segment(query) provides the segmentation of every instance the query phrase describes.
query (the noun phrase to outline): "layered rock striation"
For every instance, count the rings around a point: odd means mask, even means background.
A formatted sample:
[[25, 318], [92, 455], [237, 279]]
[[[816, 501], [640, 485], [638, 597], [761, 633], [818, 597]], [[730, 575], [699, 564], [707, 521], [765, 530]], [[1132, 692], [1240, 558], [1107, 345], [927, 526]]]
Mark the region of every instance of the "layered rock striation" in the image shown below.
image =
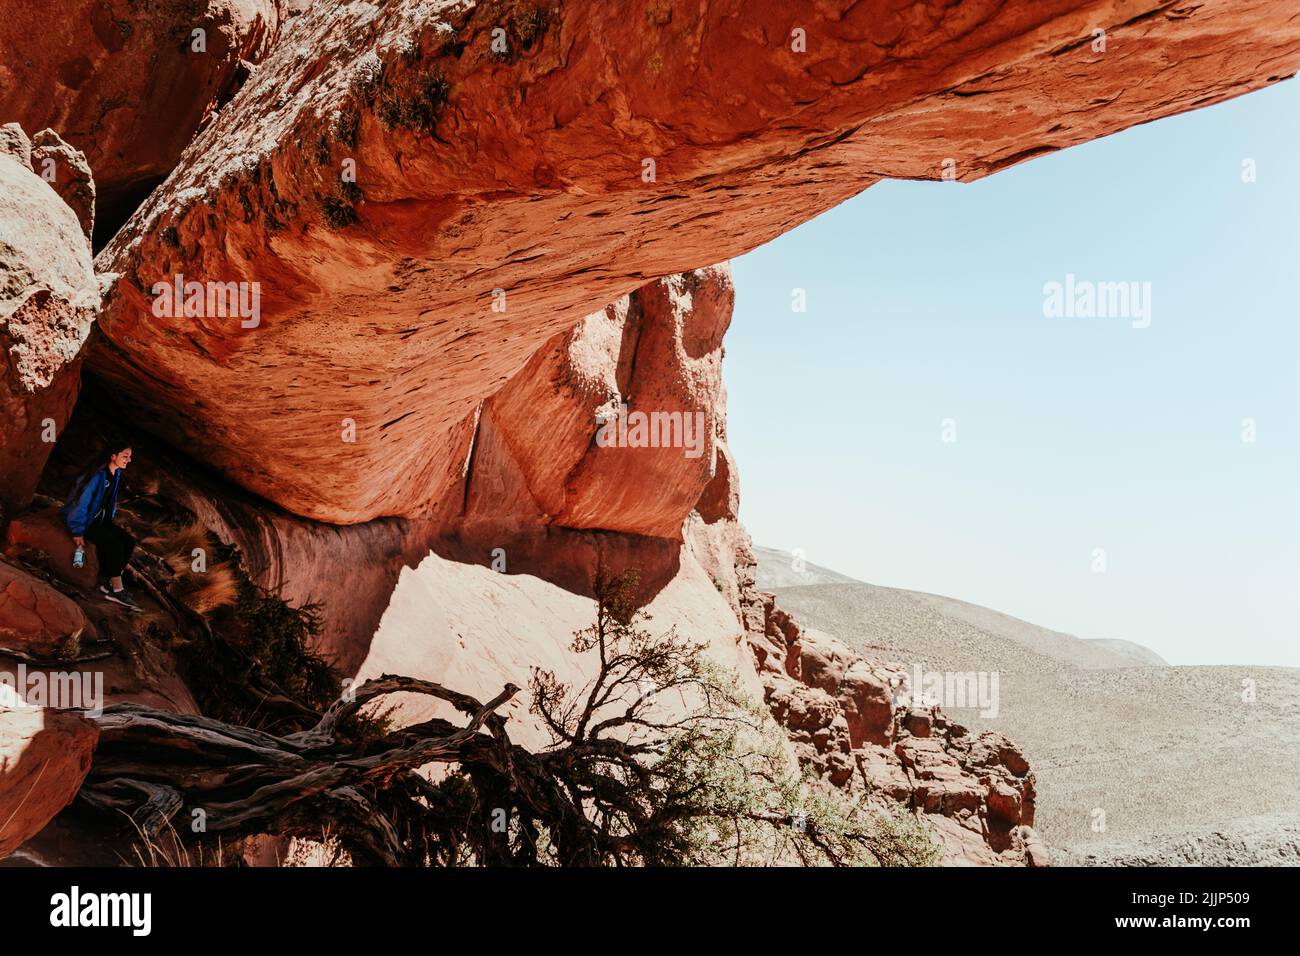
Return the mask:
[[[751, 249], [885, 177], [972, 180], [1041, 154], [1268, 85], [1300, 67], [1300, 24], [1285, 3], [1214, 0], [1193, 5], [1149, 0], [1061, 0], [1019, 5], [988, 0], [941, 6], [841, 0], [808, 8], [773, 2], [658, 0], [650, 5], [396, 0], [386, 4], [321, 4], [294, 20], [245, 86], [191, 144], [175, 171], [101, 255], [99, 269], [116, 276], [91, 364], [115, 389], [134, 393], [138, 422], [290, 512], [339, 524], [447, 508], [446, 468], [469, 416], [557, 334], [658, 276], [694, 269]], [[183, 309], [158, 297], [177, 277], [198, 283], [244, 284], [240, 306]]]

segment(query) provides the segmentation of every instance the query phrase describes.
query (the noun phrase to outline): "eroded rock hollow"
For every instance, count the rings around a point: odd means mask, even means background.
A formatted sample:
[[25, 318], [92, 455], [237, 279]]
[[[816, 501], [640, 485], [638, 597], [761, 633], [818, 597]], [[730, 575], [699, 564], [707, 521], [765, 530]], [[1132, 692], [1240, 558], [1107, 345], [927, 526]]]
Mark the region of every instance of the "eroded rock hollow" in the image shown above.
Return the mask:
[[[286, 510], [340, 524], [445, 506], [447, 454], [467, 416], [554, 335], [653, 278], [726, 261], [886, 178], [972, 180], [1034, 156], [1264, 86], [1296, 72], [1300, 29], [1290, 3], [1047, 0], [1039, 3], [831, 3], [805, 8], [781, 2], [511, 3], [317, 3], [310, 16], [297, 18], [241, 91], [195, 139], [170, 177], [99, 257], [98, 269], [118, 277], [106, 302], [90, 363], [114, 388], [134, 391], [140, 422]], [[154, 285], [186, 281], [259, 284], [258, 315], [154, 314]], [[345, 419], [355, 424], [355, 442], [340, 441]]]

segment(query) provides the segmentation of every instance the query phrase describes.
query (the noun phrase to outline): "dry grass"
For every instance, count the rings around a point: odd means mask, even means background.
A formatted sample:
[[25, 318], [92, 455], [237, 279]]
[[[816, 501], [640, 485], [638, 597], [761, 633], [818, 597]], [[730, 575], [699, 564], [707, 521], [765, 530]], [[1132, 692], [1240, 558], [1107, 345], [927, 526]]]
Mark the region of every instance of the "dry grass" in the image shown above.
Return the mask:
[[192, 609], [205, 616], [222, 607], [232, 606], [239, 597], [239, 580], [233, 564], [226, 561], [204, 566], [204, 570], [195, 570], [195, 550], [201, 550], [205, 556], [213, 551], [208, 529], [201, 521], [196, 520], [187, 524], [164, 529], [159, 533], [143, 540], [141, 546], [158, 555], [173, 573], [172, 590], [175, 596]]
[[290, 840], [288, 850], [280, 864], [285, 867], [306, 868], [337, 867], [349, 867], [353, 865], [352, 859], [330, 827], [326, 824], [323, 828], [319, 839], [311, 839], [295, 837]]
[[82, 641], [84, 626], [76, 629], [62, 640], [59, 649], [58, 656], [65, 660], [71, 660], [80, 656], [82, 651]]
[[[239, 839], [228, 849], [219, 839], [213, 848], [201, 844], [186, 846], [171, 824], [156, 837], [149, 837], [136, 825], [138, 839], [134, 849], [135, 865], [142, 867], [198, 867], [253, 866], [262, 865], [247, 858], [251, 838]], [[324, 824], [318, 837], [294, 837], [281, 841], [274, 866], [296, 868], [329, 868], [354, 866], [353, 860], [330, 825]]]
[[233, 566], [228, 562], [222, 562], [209, 567], [203, 572], [190, 572], [178, 578], [175, 589], [178, 597], [194, 610], [205, 616], [219, 608], [234, 605], [239, 596], [239, 582]]
[[160, 556], [177, 576], [190, 572], [193, 550], [202, 548], [205, 552], [210, 548], [207, 527], [201, 522], [196, 520], [188, 524], [163, 528], [158, 534], [142, 539], [140, 546]]
[[154, 836], [148, 834], [133, 820], [129, 820], [137, 835], [137, 840], [133, 848], [135, 862], [123, 861], [128, 865], [145, 868], [162, 867], [168, 868], [189, 867], [223, 867], [238, 864], [237, 857], [227, 858], [224, 844], [218, 839], [215, 847], [196, 846], [187, 848], [170, 821], [164, 830]]

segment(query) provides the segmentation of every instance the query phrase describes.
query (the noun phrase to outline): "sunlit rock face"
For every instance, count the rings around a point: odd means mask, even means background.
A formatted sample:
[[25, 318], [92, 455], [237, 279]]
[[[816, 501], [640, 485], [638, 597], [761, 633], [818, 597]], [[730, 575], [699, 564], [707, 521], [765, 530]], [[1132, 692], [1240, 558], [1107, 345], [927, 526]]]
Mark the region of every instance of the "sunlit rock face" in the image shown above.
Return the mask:
[[99, 726], [77, 713], [34, 705], [11, 707], [0, 704], [0, 859], [5, 858], [23, 842], [37, 833], [75, 797], [90, 767], [92, 754], [99, 737]]
[[[89, 242], [76, 212], [32, 168], [32, 144], [17, 123], [0, 127], [0, 520], [28, 505], [46, 461], [78, 395], [81, 349], [90, 331], [99, 300], [98, 288], [91, 264]], [[51, 134], [42, 133], [41, 140], [47, 148], [65, 149], [69, 160], [78, 156]]]
[[[662, 538], [679, 538], [682, 523], [717, 473], [719, 441], [725, 438], [725, 400], [722, 381], [722, 337], [732, 318], [733, 290], [728, 267], [718, 266], [672, 276], [646, 285], [551, 340], [477, 412], [465, 473], [461, 507], [453, 519], [458, 527], [486, 529], [499, 525], [611, 530]], [[454, 492], [443, 497], [455, 503]]]
[[[114, 388], [134, 395], [138, 422], [290, 512], [339, 524], [447, 510], [476, 410], [531, 361], [549, 339], [655, 278], [717, 263], [783, 233], [884, 177], [973, 180], [1028, 158], [1255, 89], [1292, 74], [1300, 63], [1300, 23], [1288, 5], [1264, 0], [1197, 3], [1058, 0], [1021, 4], [984, 0], [951, 4], [834, 0], [809, 7], [781, 2], [526, 3], [395, 0], [386, 4], [322, 4], [286, 22], [271, 54], [187, 151], [178, 168], [100, 256], [100, 270], [118, 275], [90, 363]], [[160, 303], [155, 284], [236, 283], [228, 308]], [[566, 498], [574, 524], [600, 522], [612, 503], [574, 489]], [[631, 523], [661, 529], [668, 517], [642, 514]]]
[[341, 527], [287, 514], [184, 463], [145, 456], [138, 466], [223, 540], [238, 546], [245, 566], [259, 583], [283, 594], [290, 602], [320, 604], [324, 619], [323, 647], [346, 668], [360, 663], [400, 573], [436, 551], [446, 558], [539, 577], [580, 594], [588, 591], [596, 566], [637, 567], [648, 599], [678, 573], [683, 524], [698, 509], [716, 541], [702, 559], [718, 582], [732, 580], [732, 541], [718, 530], [735, 519], [738, 500], [734, 468], [728, 458], [721, 344], [732, 315], [733, 287], [728, 266], [720, 265], [655, 280], [548, 340], [526, 365], [470, 414], [449, 440], [438, 510], [420, 518], [387, 518]]

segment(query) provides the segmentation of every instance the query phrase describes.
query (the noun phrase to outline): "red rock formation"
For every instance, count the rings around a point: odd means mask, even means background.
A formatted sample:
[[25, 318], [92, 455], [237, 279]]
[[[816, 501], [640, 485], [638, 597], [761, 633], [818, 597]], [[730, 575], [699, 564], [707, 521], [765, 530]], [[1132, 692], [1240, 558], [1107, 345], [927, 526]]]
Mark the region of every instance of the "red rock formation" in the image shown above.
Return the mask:
[[832, 636], [803, 628], [777, 605], [773, 595], [756, 590], [753, 560], [748, 535], [732, 517], [706, 523], [698, 513], [686, 526], [686, 545], [715, 579], [734, 582], [735, 592], [725, 591], [743, 627], [769, 712], [786, 731], [798, 762], [813, 775], [887, 810], [903, 805], [925, 823], [945, 865], [1049, 865], [1049, 853], [1033, 832], [1035, 778], [1022, 753], [1004, 735], [987, 733], [974, 737], [935, 708], [915, 711], [906, 705], [908, 676], [902, 665], [866, 659]]
[[353, 674], [364, 659], [403, 568], [415, 566], [428, 555], [436, 536], [429, 522], [383, 519], [352, 526], [331, 526], [285, 514], [219, 482], [206, 481], [181, 467], [173, 467], [164, 484], [168, 493], [197, 516], [221, 541], [239, 547], [245, 569], [256, 584], [278, 593], [294, 606], [315, 605], [320, 609], [323, 630], [317, 650], [346, 674]]
[[[54, 442], [70, 414], [78, 392], [81, 347], [89, 333], [98, 303], [98, 286], [92, 270], [89, 245], [76, 214], [44, 180], [33, 173], [31, 144], [16, 123], [0, 128], [0, 510], [11, 514], [27, 505]], [[41, 134], [42, 155], [67, 148], [48, 132]]]
[[983, 865], [1017, 863], [1047, 866], [1047, 853], [1033, 833], [1035, 778], [1021, 751], [1003, 735], [987, 732], [972, 738], [965, 728], [947, 719], [937, 708], [916, 710], [894, 703], [906, 690], [906, 670], [896, 665], [866, 660], [829, 635], [804, 630], [777, 606], [773, 595], [750, 591], [745, 598], [762, 608], [763, 628], [747, 633], [769, 710], [788, 733], [800, 763], [836, 786], [914, 810], [929, 827], [946, 863]]
[[[174, 167], [180, 155], [210, 111], [232, 96], [249, 69], [268, 50], [279, 30], [281, 0], [180, 0], [142, 3], [131, 0], [62, 0], [58, 3], [7, 4], [0, 26], [0, 123], [16, 119], [28, 129], [52, 128], [85, 155], [111, 211], [127, 204], [126, 213]], [[203, 30], [200, 51], [194, 30]]]
[[13, 650], [36, 659], [51, 660], [57, 657], [70, 639], [77, 640], [87, 633], [88, 622], [80, 606], [54, 588], [6, 562], [0, 561], [0, 649]]
[[65, 581], [87, 591], [93, 591], [98, 581], [98, 567], [97, 556], [93, 547], [86, 548], [85, 563], [80, 569], [72, 566], [75, 546], [71, 533], [58, 510], [54, 509], [34, 510], [13, 519], [5, 530], [5, 556], [18, 560], [26, 556], [43, 556], [52, 571]]
[[[721, 266], [670, 276], [640, 288], [551, 340], [475, 414], [475, 426], [464, 453], [454, 456], [466, 462], [465, 474], [440, 496], [449, 504], [445, 521], [485, 538], [492, 528], [509, 527], [596, 529], [678, 539], [683, 522], [717, 472], [717, 438], [726, 425], [721, 371], [722, 337], [730, 322], [734, 295], [728, 267]], [[636, 425], [649, 425], [640, 438], [654, 444], [637, 446]]]
[[[1016, 747], [996, 734], [974, 738], [936, 712], [899, 710], [889, 695], [894, 670], [800, 627], [755, 590], [746, 537], [736, 522], [737, 472], [726, 447], [719, 361], [732, 298], [724, 269], [697, 269], [762, 243], [884, 177], [974, 179], [1036, 155], [1244, 92], [1289, 75], [1300, 62], [1300, 20], [1266, 0], [1052, 0], [1031, 4], [827, 0], [811, 9], [775, 2], [548, 3], [393, 0], [385, 4], [317, 4], [218, 115], [98, 262], [117, 277], [91, 362], [137, 422], [279, 508], [178, 467], [171, 491], [225, 540], [239, 545], [254, 576], [294, 600], [327, 602], [327, 647], [347, 669], [358, 664], [397, 574], [433, 547], [487, 564], [486, 544], [502, 544], [512, 567], [578, 590], [596, 563], [652, 565], [655, 585], [671, 579], [684, 546], [744, 625], [771, 712], [788, 729], [799, 760], [834, 784], [907, 804], [928, 821], [951, 859], [985, 863], [1043, 856], [1032, 837], [1034, 777]], [[34, 127], [50, 125], [84, 147], [116, 202], [170, 170], [185, 141], [274, 37], [282, 7], [267, 0], [192, 0], [218, 27], [218, 52], [199, 64], [168, 40], [187, 15], [109, 3], [72, 4], [68, 36], [89, 28], [99, 46], [65, 47], [18, 17], [0, 31], [31, 46], [32, 55], [2, 58], [0, 105]], [[35, 354], [58, 425], [75, 391], [75, 313], [33, 293], [1, 317], [18, 340], [3, 382], [43, 381], [27, 360]], [[611, 449], [594, 442], [595, 414], [626, 402], [634, 410], [712, 414], [699, 458], [674, 449]], [[256, 315], [154, 310], [154, 283], [246, 283]], [[50, 543], [52, 566], [66, 559], [67, 539], [48, 514], [12, 522], [7, 540], [15, 554]], [[44, 456], [1, 434], [0, 477], [22, 505]], [[88, 225], [87, 181], [69, 151], [42, 140], [42, 154], [76, 171], [55, 186], [77, 210], [59, 229]], [[0, 173], [31, 192], [30, 152], [18, 134], [0, 133]], [[31, 421], [39, 402], [6, 383], [2, 409]], [[126, 693], [150, 693], [160, 654], [152, 672], [123, 673]], [[42, 233], [4, 280], [46, 260]], [[498, 661], [490, 645], [471, 660]]]
[[[139, 448], [126, 488], [156, 487], [199, 518], [220, 540], [238, 547], [252, 579], [296, 604], [320, 604], [324, 623], [322, 650], [349, 672], [361, 663], [402, 567], [414, 567], [433, 550], [455, 560], [489, 565], [499, 548], [510, 573], [532, 573], [578, 593], [587, 593], [596, 565], [638, 566], [648, 598], [676, 574], [682, 520], [703, 495], [723, 495], [707, 508], [713, 520], [735, 517], [735, 471], [726, 465], [721, 339], [731, 318], [732, 284], [724, 265], [653, 282], [552, 339], [467, 420], [456, 445], [446, 457], [449, 509], [425, 519], [382, 519], [351, 526], [321, 524], [282, 511], [204, 472], [154, 442]], [[601, 448], [595, 445], [598, 412], [626, 403], [635, 410], [700, 412], [706, 424], [697, 458], [682, 448]], [[71, 569], [72, 542], [56, 512], [45, 510], [15, 517], [7, 530], [6, 553], [15, 556], [40, 552], [60, 578], [89, 591], [96, 583], [93, 549], [86, 568]], [[94, 434], [110, 427], [112, 416], [86, 409], [70, 428], [62, 446], [69, 461], [86, 461], [96, 449]], [[108, 397], [94, 391], [87, 396], [92, 408], [108, 407]], [[724, 584], [735, 576], [729, 570], [715, 577]], [[60, 497], [63, 483], [47, 489]]]
[[41, 176], [76, 214], [87, 242], [92, 242], [96, 199], [96, 189], [92, 173], [84, 154], [61, 139], [53, 130], [46, 129], [39, 132], [32, 138], [31, 163], [34, 172]]
[[0, 707], [0, 859], [6, 857], [24, 841], [37, 833], [75, 797], [90, 767], [92, 754], [99, 736], [98, 725], [73, 712], [32, 706], [12, 709]]
[[[1300, 24], [1287, 5], [1261, 0], [1046, 0], [1028, 5], [979, 0], [953, 5], [837, 0], [807, 8], [776, 2], [661, 0], [652, 4], [449, 3], [435, 15], [416, 0], [320, 6], [297, 19], [254, 77], [198, 138], [178, 169], [101, 257], [103, 270], [120, 274], [92, 361], [99, 374], [140, 402], [140, 422], [290, 511], [336, 523], [423, 513], [437, 505], [472, 413], [553, 336], [652, 277], [695, 268], [752, 248], [885, 177], [974, 179], [1030, 157], [1267, 85], [1300, 66]], [[260, 282], [260, 314], [254, 327], [230, 316], [154, 317], [152, 287], [179, 274], [199, 282]]]

